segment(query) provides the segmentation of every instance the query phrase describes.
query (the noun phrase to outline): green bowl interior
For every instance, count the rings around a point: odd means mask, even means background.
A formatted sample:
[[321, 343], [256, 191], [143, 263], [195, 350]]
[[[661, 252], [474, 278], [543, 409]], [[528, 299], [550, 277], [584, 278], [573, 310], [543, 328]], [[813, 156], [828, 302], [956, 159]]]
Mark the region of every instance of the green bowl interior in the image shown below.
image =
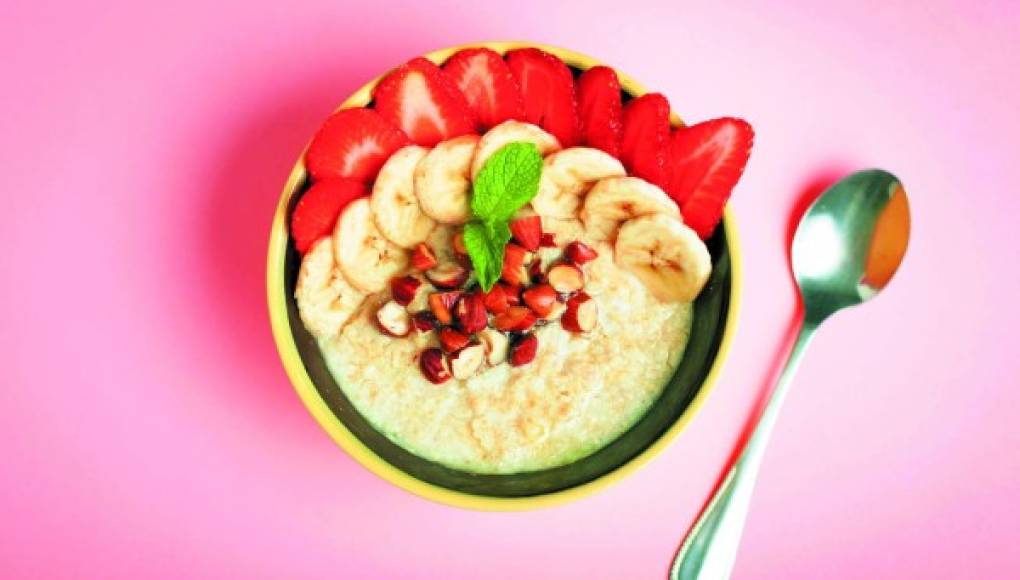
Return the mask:
[[[480, 496], [501, 497], [522, 497], [546, 494], [581, 485], [614, 471], [641, 453], [662, 436], [686, 411], [702, 386], [719, 351], [731, 298], [731, 264], [725, 229], [721, 226], [707, 243], [713, 261], [713, 272], [706, 287], [695, 301], [691, 333], [685, 353], [677, 369], [659, 398], [636, 424], [605, 447], [588, 456], [563, 466], [545, 470], [502, 475], [484, 475], [453, 469], [415, 455], [398, 446], [373, 427], [348, 399], [329, 371], [315, 340], [302, 326], [293, 295], [301, 258], [290, 240], [285, 258], [286, 293], [289, 323], [303, 364], [318, 392], [334, 415], [366, 446], [383, 460], [422, 481], [451, 490]], [[300, 195], [296, 193], [290, 200], [287, 223]], [[302, 193], [309, 183], [304, 183], [297, 190]]]

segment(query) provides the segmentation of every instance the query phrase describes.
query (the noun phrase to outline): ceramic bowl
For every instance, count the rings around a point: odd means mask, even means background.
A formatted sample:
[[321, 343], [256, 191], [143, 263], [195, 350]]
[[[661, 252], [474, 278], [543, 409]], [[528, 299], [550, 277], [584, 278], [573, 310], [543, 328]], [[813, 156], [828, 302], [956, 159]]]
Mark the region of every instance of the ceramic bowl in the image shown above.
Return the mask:
[[[309, 181], [301, 156], [297, 161], [285, 185], [275, 212], [269, 243], [267, 274], [268, 304], [274, 338], [285, 369], [298, 395], [324, 430], [357, 461], [387, 481], [428, 499], [467, 508], [495, 510], [527, 509], [560, 503], [594, 492], [622, 479], [659, 452], [684, 429], [705, 399], [720, 374], [735, 329], [741, 278], [739, 245], [732, 211], [727, 209], [721, 226], [707, 243], [713, 262], [713, 273], [706, 288], [695, 301], [692, 328], [685, 356], [658, 400], [634, 426], [599, 451], [567, 465], [539, 471], [505, 475], [481, 475], [448, 468], [410, 453], [383, 436], [355, 409], [329, 373], [315, 341], [303, 328], [293, 296], [300, 260], [288, 233], [290, 213]], [[423, 55], [439, 65], [459, 49], [483, 45], [500, 53], [517, 48], [535, 46], [558, 56], [578, 73], [601, 63], [594, 58], [565, 49], [527, 42], [486, 42], [443, 49]], [[369, 105], [378, 77], [360, 88], [339, 107], [344, 108]], [[616, 68], [626, 98], [642, 95], [647, 89]], [[674, 114], [673, 124], [683, 124]]]

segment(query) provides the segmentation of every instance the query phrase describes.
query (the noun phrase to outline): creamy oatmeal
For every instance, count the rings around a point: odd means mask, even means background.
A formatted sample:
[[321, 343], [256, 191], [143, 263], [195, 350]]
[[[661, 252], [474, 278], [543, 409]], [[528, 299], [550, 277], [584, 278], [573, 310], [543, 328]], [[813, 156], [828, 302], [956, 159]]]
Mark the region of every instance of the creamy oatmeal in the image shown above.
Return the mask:
[[[452, 380], [437, 386], [415, 371], [417, 358], [423, 348], [436, 345], [435, 332], [397, 340], [379, 332], [374, 317], [375, 309], [389, 298], [386, 294], [370, 298], [337, 337], [319, 342], [332, 373], [352, 403], [380, 432], [413, 453], [448, 466], [481, 473], [511, 473], [559, 466], [596, 451], [630, 427], [655, 401], [683, 355], [691, 320], [690, 303], [663, 303], [652, 296], [638, 278], [614, 264], [612, 247], [605, 243], [593, 244], [600, 256], [586, 267], [588, 292], [600, 306], [597, 329], [585, 335], [568, 332], [558, 324], [548, 324], [535, 331], [541, 346], [533, 363], [518, 368], [505, 364], [485, 368], [468, 380]], [[577, 222], [564, 222], [552, 230], [581, 232]], [[545, 259], [552, 260], [559, 251], [543, 250]], [[437, 232], [432, 240], [448, 238], [448, 232]]]

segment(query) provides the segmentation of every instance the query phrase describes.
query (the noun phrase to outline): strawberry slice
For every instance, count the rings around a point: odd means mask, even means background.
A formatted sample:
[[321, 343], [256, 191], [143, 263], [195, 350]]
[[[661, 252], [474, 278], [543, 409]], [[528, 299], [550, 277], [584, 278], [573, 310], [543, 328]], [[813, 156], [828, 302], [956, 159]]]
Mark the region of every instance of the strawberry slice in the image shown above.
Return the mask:
[[463, 94], [448, 80], [437, 65], [422, 57], [418, 57], [397, 68], [385, 77], [374, 90], [375, 109], [387, 120], [404, 131], [415, 144], [430, 146], [447, 139], [474, 132], [475, 126]]
[[667, 185], [669, 178], [667, 161], [670, 130], [669, 112], [670, 108], [668, 101], [661, 93], [650, 93], [629, 101], [623, 110], [623, 127], [620, 159], [629, 172], [663, 188]]
[[614, 69], [604, 66], [596, 66], [584, 72], [579, 78], [577, 84], [578, 107], [582, 137], [585, 144], [599, 149], [615, 157], [619, 157], [622, 131], [622, 110], [620, 84]]
[[580, 131], [572, 72], [559, 58], [535, 48], [527, 48], [509, 51], [506, 56], [507, 65], [521, 90], [524, 104], [524, 121], [538, 125], [556, 137], [564, 148], [576, 145], [580, 142]]
[[489, 48], [462, 49], [445, 62], [442, 69], [447, 78], [459, 89], [466, 99], [470, 111], [483, 132], [507, 120], [514, 119], [519, 120], [524, 118], [523, 100], [518, 86], [505, 62], [499, 54]]
[[672, 173], [666, 192], [680, 205], [685, 224], [695, 230], [702, 239], [710, 237], [721, 218], [725, 206], [748, 161], [754, 138], [753, 128], [746, 121], [736, 118], [719, 118], [676, 130], [670, 140], [669, 157]]
[[366, 194], [367, 190], [362, 182], [344, 178], [328, 178], [314, 183], [303, 195], [296, 205], [291, 218], [291, 235], [299, 252], [303, 254], [319, 239], [331, 234], [341, 211], [349, 202]]
[[383, 164], [393, 152], [409, 143], [406, 135], [386, 121], [376, 112], [370, 109], [355, 108], [337, 111], [326, 120], [312, 139], [305, 156], [305, 165], [315, 180], [336, 177], [350, 178], [368, 183], [373, 180]]
[[536, 215], [516, 219], [510, 222], [509, 228], [515, 241], [526, 250], [530, 252], [534, 252], [538, 250], [540, 246], [543, 233], [542, 228], [541, 217]]

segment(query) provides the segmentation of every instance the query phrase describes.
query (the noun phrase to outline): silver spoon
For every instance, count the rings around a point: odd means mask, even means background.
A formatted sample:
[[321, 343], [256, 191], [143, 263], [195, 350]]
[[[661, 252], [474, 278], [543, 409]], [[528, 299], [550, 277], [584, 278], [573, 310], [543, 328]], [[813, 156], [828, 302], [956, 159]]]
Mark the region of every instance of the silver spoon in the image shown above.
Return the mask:
[[804, 321], [785, 367], [753, 431], [740, 454], [680, 547], [670, 570], [670, 580], [721, 580], [729, 577], [734, 564], [754, 484], [767, 442], [794, 374], [808, 343], [821, 323], [838, 310], [865, 302], [884, 288], [898, 268], [906, 251], [910, 228], [909, 208], [906, 195], [898, 179], [887, 171], [867, 170], [852, 174], [830, 187], [810, 207], [800, 221], [792, 243], [792, 267], [804, 307]]

